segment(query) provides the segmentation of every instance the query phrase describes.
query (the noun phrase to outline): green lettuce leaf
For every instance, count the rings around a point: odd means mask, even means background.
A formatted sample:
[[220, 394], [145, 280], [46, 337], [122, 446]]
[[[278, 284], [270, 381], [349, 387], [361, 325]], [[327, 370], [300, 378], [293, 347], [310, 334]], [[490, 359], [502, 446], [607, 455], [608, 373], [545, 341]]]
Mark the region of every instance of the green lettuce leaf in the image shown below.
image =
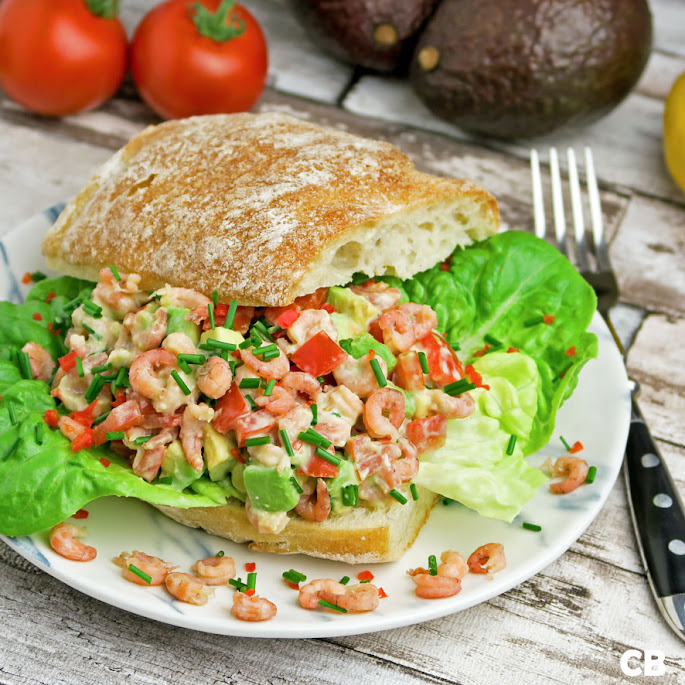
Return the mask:
[[[524, 354], [492, 353], [475, 361], [474, 366], [490, 389], [479, 388], [471, 392], [477, 407], [469, 418], [448, 420], [447, 441], [442, 448], [422, 455], [416, 482], [436, 493], [458, 501], [484, 516], [511, 521], [547, 479], [539, 470], [528, 465], [520, 445], [528, 440], [533, 429], [538, 406], [537, 400], [540, 377], [534, 360]], [[511, 435], [518, 436], [512, 455], [506, 454]]]

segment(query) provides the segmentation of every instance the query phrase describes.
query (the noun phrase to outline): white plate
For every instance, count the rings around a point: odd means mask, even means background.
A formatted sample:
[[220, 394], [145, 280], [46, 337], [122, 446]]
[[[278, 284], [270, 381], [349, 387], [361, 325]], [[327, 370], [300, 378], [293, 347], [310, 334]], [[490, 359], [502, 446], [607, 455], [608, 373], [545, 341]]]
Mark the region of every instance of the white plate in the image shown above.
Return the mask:
[[[49, 548], [46, 532], [19, 538], [1, 538], [13, 549], [47, 573], [78, 590], [117, 607], [162, 622], [213, 633], [239, 636], [295, 638], [341, 636], [383, 630], [425, 621], [460, 611], [496, 596], [525, 581], [559, 557], [582, 534], [600, 510], [618, 474], [627, 437], [630, 413], [628, 381], [623, 363], [601, 318], [597, 314], [590, 329], [599, 337], [599, 357], [585, 366], [576, 392], [559, 413], [554, 437], [548, 446], [529, 459], [536, 467], [548, 456], [555, 458], [565, 452], [557, 436], [563, 435], [570, 441], [581, 440], [585, 446], [583, 456], [597, 468], [596, 481], [566, 496], [554, 496], [543, 486], [512, 524], [486, 519], [458, 504], [438, 505], [412, 548], [398, 562], [365, 566], [354, 566], [297, 555], [286, 556], [250, 552], [247, 547], [177, 524], [141, 501], [109, 497], [88, 504], [87, 528], [89, 543], [99, 550], [96, 560], [82, 564], [59, 557]], [[278, 604], [278, 616], [266, 623], [245, 623], [231, 617], [232, 589], [218, 588], [214, 599], [202, 608], [174, 601], [163, 588], [144, 588], [125, 581], [111, 559], [124, 550], [138, 549], [172, 562], [187, 571], [194, 561], [222, 550], [235, 558], [240, 574], [245, 580], [244, 562], [256, 562], [258, 574], [257, 592]], [[484, 576], [466, 575], [460, 595], [443, 600], [421, 600], [414, 595], [414, 584], [404, 570], [427, 564], [427, 557], [449, 548], [466, 555], [487, 541], [503, 543], [508, 567], [488, 581]], [[292, 567], [313, 578], [350, 576], [354, 580], [358, 572], [368, 568], [388, 596], [373, 613], [358, 615], [300, 609], [296, 592], [285, 586], [280, 573]], [[42, 237], [59, 212], [59, 206], [32, 218], [0, 241], [0, 285], [1, 298], [19, 302], [29, 289], [20, 283], [23, 272], [46, 269], [38, 247]], [[520, 528], [523, 521], [542, 524], [542, 532], [536, 533]]]

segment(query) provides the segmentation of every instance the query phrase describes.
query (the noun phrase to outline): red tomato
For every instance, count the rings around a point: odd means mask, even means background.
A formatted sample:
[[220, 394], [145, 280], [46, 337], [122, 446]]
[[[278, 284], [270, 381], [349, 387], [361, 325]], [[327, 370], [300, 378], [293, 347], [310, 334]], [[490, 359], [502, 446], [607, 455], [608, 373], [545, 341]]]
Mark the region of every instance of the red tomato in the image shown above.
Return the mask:
[[254, 307], [244, 306], [238, 306], [235, 315], [232, 329], [244, 335], [248, 332], [249, 326], [254, 315], [255, 309]]
[[212, 421], [212, 425], [219, 433], [226, 434], [229, 430], [234, 428], [236, 419], [241, 416], [250, 412], [250, 407], [239, 389], [238, 384], [234, 382], [229, 390], [216, 404], [214, 417]]
[[324, 332], [320, 331], [301, 346], [291, 357], [291, 361], [304, 371], [316, 377], [328, 375], [347, 357], [347, 353]]
[[134, 400], [129, 400], [114, 408], [104, 421], [93, 430], [95, 444], [99, 445], [106, 442], [106, 433], [124, 431], [140, 423], [143, 419], [143, 415], [139, 404]]
[[447, 419], [442, 415], [435, 415], [427, 418], [415, 420], [408, 423], [406, 429], [407, 438], [415, 445], [420, 455], [424, 452], [437, 449], [445, 444], [447, 425]]
[[57, 427], [59, 419], [58, 411], [51, 409], [45, 411], [44, 418], [45, 422], [52, 428]]
[[262, 409], [252, 413], [243, 415], [236, 419], [234, 428], [236, 434], [236, 438], [240, 447], [244, 446], [247, 438], [254, 437], [260, 437], [269, 435], [276, 426], [278, 421], [277, 417], [266, 409]]
[[83, 433], [74, 439], [71, 443], [72, 452], [76, 452], [82, 449], [88, 449], [92, 447], [94, 442], [93, 431], [90, 429], [86, 428]]
[[114, 94], [124, 78], [127, 62], [127, 40], [125, 30], [119, 19], [97, 16], [90, 11], [86, 0], [3, 0], [0, 4], [0, 87], [17, 102], [31, 110], [44, 115], [61, 116], [95, 108]]
[[94, 419], [93, 416], [93, 412], [99, 400], [95, 400], [90, 404], [84, 410], [72, 412], [69, 416], [78, 423], [88, 428], [91, 427]]
[[76, 366], [77, 353], [74, 351], [72, 351], [66, 355], [62, 357], [58, 358], [58, 362], [61, 368], [65, 373], [69, 371]]
[[242, 33], [221, 41], [202, 34], [196, 25], [198, 3], [189, 3], [185, 0], [167, 0], [148, 13], [136, 30], [131, 47], [131, 65], [133, 77], [144, 100], [161, 116], [168, 119], [206, 114], [239, 112], [249, 110], [261, 95], [266, 81], [268, 60], [265, 37], [255, 18], [243, 7], [228, 0], [201, 0], [201, 4], [210, 12], [218, 15], [217, 10], [230, 8], [229, 22], [217, 22], [220, 28], [242, 23], [245, 29]]
[[381, 469], [384, 464], [383, 457], [384, 455], [383, 444], [378, 441], [373, 441], [366, 433], [352, 438], [346, 443], [345, 448], [346, 452], [355, 463], [360, 476], [363, 480], [370, 474], [375, 473]]
[[417, 347], [426, 353], [428, 365], [430, 373], [430, 378], [437, 383], [445, 385], [461, 379], [464, 374], [463, 367], [452, 348], [439, 334], [432, 332], [417, 342]]
[[317, 309], [321, 307], [325, 301], [328, 293], [328, 288], [324, 287], [318, 289], [313, 293], [296, 298], [294, 303], [300, 310], [309, 309]]
[[399, 355], [397, 359], [397, 365], [394, 374], [394, 382], [405, 390], [414, 391], [421, 390], [425, 388], [424, 376], [422, 368], [416, 351], [408, 351]]
[[316, 454], [313, 447], [312, 448], [311, 456], [306, 465], [298, 467], [297, 472], [299, 474], [315, 477], [328, 478], [335, 478], [338, 474], [338, 466], [329, 462]]

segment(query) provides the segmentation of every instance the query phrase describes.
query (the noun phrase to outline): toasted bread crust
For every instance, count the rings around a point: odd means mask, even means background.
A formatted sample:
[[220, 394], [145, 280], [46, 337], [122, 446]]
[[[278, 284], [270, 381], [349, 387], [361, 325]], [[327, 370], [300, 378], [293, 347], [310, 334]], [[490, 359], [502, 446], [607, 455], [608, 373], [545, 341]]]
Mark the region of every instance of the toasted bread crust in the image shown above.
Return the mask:
[[347, 283], [355, 270], [378, 276], [388, 272], [406, 278], [447, 257], [456, 246], [486, 237], [497, 230], [499, 218], [495, 199], [473, 182], [439, 178], [416, 171], [411, 160], [389, 143], [371, 141], [278, 113], [204, 116], [168, 122], [146, 129], [113, 156], [63, 212], [44, 240], [43, 251], [52, 267], [74, 276], [95, 279], [100, 268], [114, 263], [120, 270], [141, 274], [143, 288], [158, 288], [165, 283], [192, 288], [208, 294], [217, 289], [222, 301], [237, 299], [241, 304], [262, 306], [283, 305], [319, 287]]

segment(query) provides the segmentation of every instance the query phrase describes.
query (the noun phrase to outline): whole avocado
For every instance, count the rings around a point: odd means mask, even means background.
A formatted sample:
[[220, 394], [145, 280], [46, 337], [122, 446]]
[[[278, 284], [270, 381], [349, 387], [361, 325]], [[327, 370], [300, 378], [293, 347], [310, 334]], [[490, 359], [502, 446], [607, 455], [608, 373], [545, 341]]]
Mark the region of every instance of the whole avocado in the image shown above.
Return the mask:
[[395, 71], [406, 66], [410, 58], [416, 33], [431, 11], [438, 0], [342, 0], [291, 0], [291, 4], [308, 34], [320, 47], [346, 62], [385, 72]]
[[442, 0], [419, 38], [410, 68], [410, 77], [417, 94], [435, 114], [463, 129], [503, 138], [527, 137], [545, 134], [565, 124], [586, 124], [605, 115], [625, 97], [636, 83], [646, 64], [651, 49], [652, 19], [646, 0]]

